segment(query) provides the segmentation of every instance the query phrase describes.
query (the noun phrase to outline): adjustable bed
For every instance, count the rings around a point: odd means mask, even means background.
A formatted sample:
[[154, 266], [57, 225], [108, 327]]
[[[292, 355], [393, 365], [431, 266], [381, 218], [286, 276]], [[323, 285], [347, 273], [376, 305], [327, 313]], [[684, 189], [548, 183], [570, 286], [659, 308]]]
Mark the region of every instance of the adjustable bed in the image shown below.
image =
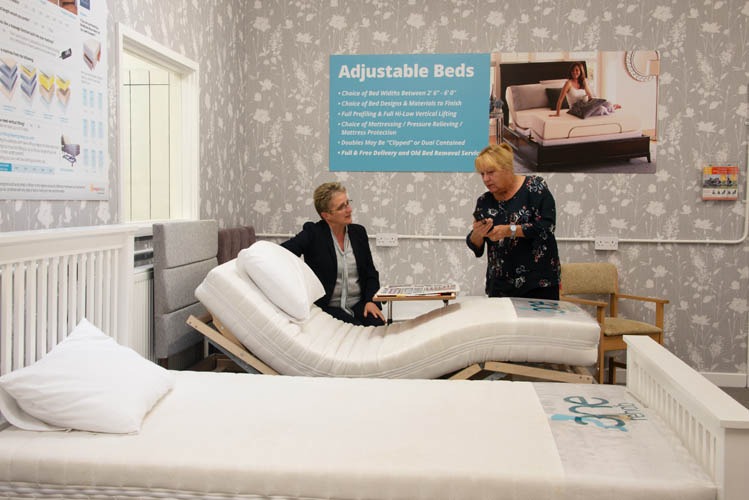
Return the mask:
[[[330, 376], [407, 378], [435, 378], [450, 374], [455, 378], [467, 378], [490, 371], [532, 376], [546, 380], [574, 382], [593, 382], [587, 367], [595, 363], [600, 329], [591, 316], [574, 305], [562, 302], [487, 299], [465, 300], [409, 321], [378, 328], [355, 327], [331, 317], [312, 303], [322, 295], [322, 285], [306, 264], [281, 246], [267, 241], [258, 241], [243, 228], [220, 229], [217, 249], [216, 221], [181, 221], [154, 225], [154, 288], [156, 319], [155, 341], [157, 359], [169, 357], [195, 342], [198, 332], [246, 371], [270, 374]], [[542, 366], [527, 366], [527, 362], [546, 363]], [[217, 255], [223, 264], [216, 267]]]
[[[55, 230], [39, 238], [33, 234], [0, 234], [0, 371], [0, 385], [6, 392], [30, 371], [43, 375], [45, 364], [82, 351], [96, 354], [85, 359], [100, 360], [105, 352], [121, 361], [119, 373], [108, 363], [98, 364], [103, 373], [85, 374], [85, 363], [71, 364], [65, 376], [85, 376], [89, 384], [67, 385], [67, 390], [85, 392], [96, 382], [105, 390], [109, 379], [153, 378], [158, 384], [137, 383], [137, 389], [161, 386], [160, 397], [134, 418], [134, 427], [116, 430], [105, 428], [113, 420], [103, 418], [84, 424], [57, 423], [58, 428], [103, 425], [99, 430], [34, 431], [7, 424], [0, 432], [0, 497], [9, 498], [355, 499], [618, 499], [741, 500], [749, 488], [749, 412], [665, 349], [647, 338], [628, 338], [628, 386], [490, 381], [308, 377], [169, 371], [141, 358], [126, 346], [132, 341], [126, 329], [129, 307], [126, 278], [132, 271], [132, 230], [113, 227], [106, 230]], [[26, 289], [33, 283], [48, 283], [54, 307], [43, 306], [41, 296]], [[105, 409], [116, 414], [134, 405], [124, 398]], [[116, 285], [103, 302], [97, 300], [104, 283]], [[30, 309], [46, 321], [31, 322]], [[87, 403], [93, 399], [81, 397], [65, 401]], [[71, 414], [74, 423], [91, 414]], [[48, 278], [45, 269], [57, 269]], [[81, 319], [94, 318], [88, 326]]]
[[[242, 355], [248, 363], [262, 373], [279, 373], [287, 375], [406, 378], [436, 378], [452, 374], [455, 378], [466, 378], [482, 370], [532, 374], [542, 379], [573, 382], [592, 382], [587, 368], [596, 362], [600, 326], [588, 313], [568, 302], [483, 297], [452, 304], [407, 321], [376, 327], [353, 326], [329, 315], [313, 303], [325, 292], [317, 278], [303, 261], [281, 246], [267, 241], [258, 241], [240, 253], [238, 258], [213, 268], [195, 291], [195, 295], [210, 313], [217, 326], [214, 330], [196, 317], [190, 318], [189, 323], [231, 354]], [[515, 363], [544, 363], [578, 368], [552, 369]]]
[[520, 160], [530, 168], [539, 171], [579, 165], [585, 163], [597, 163], [644, 158], [651, 162], [650, 138], [642, 133], [640, 119], [634, 114], [621, 109], [608, 116], [599, 116], [582, 119], [567, 114], [567, 109], [563, 109], [559, 117], [548, 117], [553, 111], [571, 62], [567, 61], [566, 62], [506, 63], [500, 64], [501, 95], [505, 97], [504, 110], [503, 137]]

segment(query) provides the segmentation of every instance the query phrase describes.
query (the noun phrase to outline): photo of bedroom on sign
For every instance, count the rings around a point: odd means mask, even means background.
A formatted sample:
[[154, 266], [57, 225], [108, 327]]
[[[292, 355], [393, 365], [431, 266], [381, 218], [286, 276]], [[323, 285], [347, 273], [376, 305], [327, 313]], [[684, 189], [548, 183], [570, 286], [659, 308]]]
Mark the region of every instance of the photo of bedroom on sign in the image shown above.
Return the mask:
[[507, 142], [514, 150], [516, 171], [524, 172], [655, 173], [656, 163], [658, 79], [660, 72], [660, 54], [656, 51], [629, 51], [548, 52], [540, 53], [491, 53], [489, 116], [489, 143]]

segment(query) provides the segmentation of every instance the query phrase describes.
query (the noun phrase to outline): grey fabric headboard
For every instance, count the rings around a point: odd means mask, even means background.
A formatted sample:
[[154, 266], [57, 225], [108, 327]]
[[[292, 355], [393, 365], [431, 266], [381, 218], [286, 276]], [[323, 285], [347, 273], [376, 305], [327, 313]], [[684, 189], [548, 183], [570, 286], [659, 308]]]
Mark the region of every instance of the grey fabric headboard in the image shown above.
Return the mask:
[[194, 296], [194, 291], [210, 270], [217, 265], [218, 239], [218, 229], [217, 222], [213, 220], [177, 221], [153, 225], [154, 301], [154, 353], [157, 360], [163, 360], [201, 342], [203, 337], [185, 323], [189, 315], [201, 316], [207, 312]]

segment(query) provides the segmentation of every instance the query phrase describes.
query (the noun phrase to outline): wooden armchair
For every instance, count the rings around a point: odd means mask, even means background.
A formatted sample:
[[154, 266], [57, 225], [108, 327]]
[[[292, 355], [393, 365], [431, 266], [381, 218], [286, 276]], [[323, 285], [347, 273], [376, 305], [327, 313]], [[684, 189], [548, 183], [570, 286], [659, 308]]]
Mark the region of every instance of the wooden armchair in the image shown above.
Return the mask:
[[[623, 335], [647, 335], [661, 345], [663, 341], [664, 305], [670, 301], [664, 299], [619, 293], [617, 268], [613, 264], [596, 262], [594, 263], [569, 263], [561, 265], [561, 285], [560, 300], [596, 307], [596, 317], [601, 327], [598, 360], [598, 382], [603, 384], [603, 374], [607, 351], [627, 350], [623, 339]], [[655, 319], [654, 324], [618, 317], [618, 303], [621, 298], [655, 303]], [[609, 361], [608, 383], [616, 383], [616, 367], [626, 367], [626, 363], [620, 362], [611, 357]], [[603, 298], [606, 300], [594, 300]]]

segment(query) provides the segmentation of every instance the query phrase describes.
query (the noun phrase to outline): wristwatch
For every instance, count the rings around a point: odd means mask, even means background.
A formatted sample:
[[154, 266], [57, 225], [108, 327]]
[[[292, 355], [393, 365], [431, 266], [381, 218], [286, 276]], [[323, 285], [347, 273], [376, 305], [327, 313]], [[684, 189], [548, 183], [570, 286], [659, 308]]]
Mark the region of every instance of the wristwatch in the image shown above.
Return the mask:
[[516, 238], [517, 226], [516, 224], [510, 224], [509, 228], [511, 233], [510, 238], [510, 239], [514, 239]]

